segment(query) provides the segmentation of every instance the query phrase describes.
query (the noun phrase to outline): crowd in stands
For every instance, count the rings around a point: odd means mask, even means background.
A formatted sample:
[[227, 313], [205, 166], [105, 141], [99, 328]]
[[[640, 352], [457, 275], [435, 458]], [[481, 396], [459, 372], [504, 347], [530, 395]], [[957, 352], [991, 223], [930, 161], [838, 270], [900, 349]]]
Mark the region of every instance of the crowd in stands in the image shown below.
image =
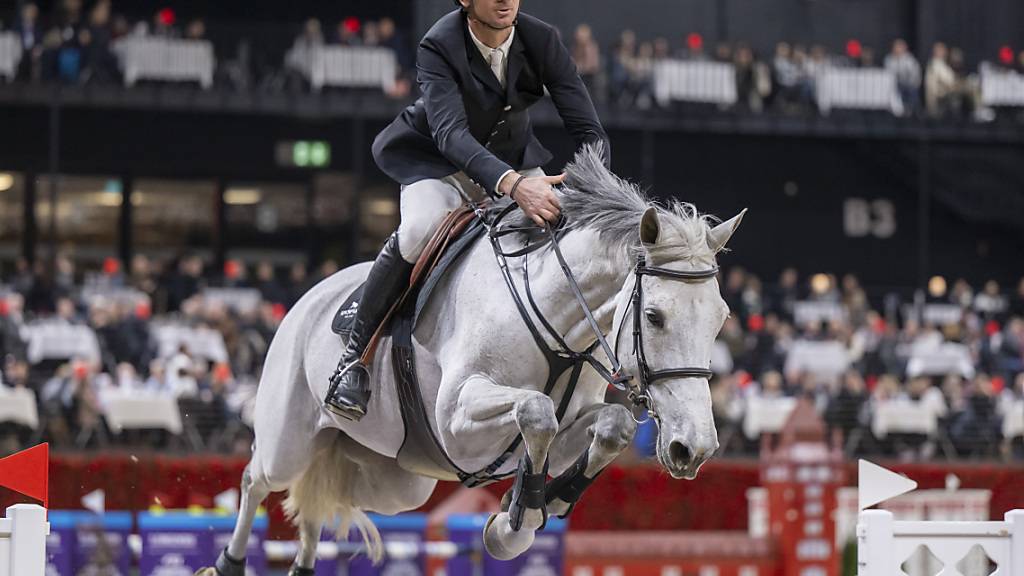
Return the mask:
[[[880, 454], [912, 458], [943, 456], [1021, 458], [1021, 438], [1003, 438], [1001, 424], [1014, 410], [1024, 412], [1024, 280], [1010, 292], [990, 280], [978, 291], [960, 278], [947, 291], [944, 279], [934, 278], [926, 294], [902, 307], [873, 303], [852, 274], [838, 279], [821, 273], [802, 279], [796, 270], [788, 269], [771, 285], [739, 267], [732, 267], [722, 278], [723, 294], [732, 311], [718, 339], [731, 359], [712, 381], [714, 408], [725, 455], [756, 453], [757, 441], [740, 433], [748, 408], [761, 400], [791, 397], [810, 399], [853, 454]], [[137, 255], [125, 271], [111, 258], [98, 273], [78, 274], [69, 258], [59, 257], [54, 275], [41, 263], [33, 268], [22, 262], [0, 279], [0, 351], [3, 388], [27, 388], [35, 393], [44, 425], [36, 433], [60, 446], [94, 447], [139, 440], [109, 433], [104, 423], [103, 397], [110, 390], [177, 398], [184, 414], [206, 414], [196, 427], [206, 447], [220, 450], [245, 449], [248, 437], [242, 415], [257, 386], [266, 349], [283, 315], [312, 284], [338, 269], [330, 260], [310, 274], [302, 262], [281, 270], [266, 261], [251, 267], [230, 259], [216, 275], [195, 255], [160, 264]], [[87, 327], [95, 332], [101, 350], [98, 359], [70, 358], [55, 362], [32, 362], [25, 328], [39, 322]], [[876, 435], [872, 420], [882, 404], [901, 401], [934, 416], [940, 425], [934, 433]], [[843, 368], [829, 375], [795, 367], [789, 359], [798, 342], [837, 342], [845, 357]], [[226, 353], [223, 357], [184, 345], [168, 350], [157, 343], [156, 326], [169, 324], [216, 331]], [[908, 363], [914, 352], [950, 343], [964, 346], [970, 355], [966, 366], [938, 374], [910, 373]], [[801, 321], [795, 309], [808, 303], [831, 306], [840, 312], [827, 321]], [[248, 309], [210, 296], [212, 288], [248, 290], [256, 298]], [[943, 323], [922, 322], [914, 310], [932, 303], [960, 311]], [[32, 433], [8, 424], [0, 429], [9, 450]], [[649, 450], [650, 430], [640, 433], [638, 450]], [[166, 442], [172, 439], [144, 437], [145, 442]], [[226, 441], [220, 435], [226, 428], [235, 431]], [[130, 300], [117, 297], [127, 291], [136, 296]]]
[[[903, 39], [895, 39], [885, 57], [876, 56], [875, 50], [854, 40], [847, 42], [844, 54], [832, 53], [822, 45], [804, 46], [780, 41], [771, 55], [758, 54], [748, 45], [741, 42], [719, 42], [710, 53], [701, 34], [687, 34], [677, 48], [665, 37], [640, 41], [632, 29], [623, 30], [614, 46], [603, 53], [588, 24], [580, 24], [573, 35], [571, 50], [581, 74], [592, 93], [616, 106], [649, 109], [659, 105], [654, 96], [654, 66], [667, 59], [733, 64], [735, 71], [739, 109], [756, 112], [771, 110], [789, 113], [817, 112], [815, 95], [820, 74], [829, 67], [858, 68], [884, 68], [895, 75], [904, 115], [986, 119], [990, 112], [981, 108], [979, 76], [967, 68], [963, 50], [936, 42], [924, 67]], [[1016, 57], [1008, 47], [1002, 50], [993, 66], [1024, 73], [1024, 49]]]
[[[760, 54], [743, 42], [723, 41], [708, 50], [701, 34], [687, 33], [677, 45], [667, 38], [640, 39], [632, 29], [623, 30], [613, 45], [602, 47], [588, 24], [580, 24], [566, 40], [576, 64], [595, 99], [615, 107], [649, 110], [666, 105], [655, 100], [653, 76], [656, 64], [666, 59], [728, 63], [734, 66], [737, 96], [736, 110], [752, 112], [772, 111], [791, 114], [811, 114], [819, 111], [815, 96], [822, 71], [830, 67], [883, 68], [896, 75], [903, 116], [991, 119], [995, 113], [981, 104], [979, 73], [969, 68], [963, 50], [937, 42], [923, 60], [925, 46], [917, 56], [903, 39], [895, 39], [884, 55], [854, 39], [847, 42], [842, 53], [831, 52], [823, 45], [806, 46], [780, 41], [772, 54]], [[129, 35], [202, 39], [207, 37], [206, 23], [200, 17], [180, 24], [172, 8], [159, 9], [149, 21], [130, 22], [126, 16], [113, 12], [111, 0], [97, 0], [84, 10], [83, 0], [61, 0], [45, 19], [34, 2], [24, 3], [7, 27], [18, 35], [25, 57], [21, 60], [18, 77], [24, 80], [73, 83], [107, 83], [117, 81], [120, 74], [112, 46], [119, 39]], [[325, 45], [382, 47], [395, 52], [398, 80], [386, 89], [390, 98], [407, 99], [414, 93], [414, 45], [389, 17], [369, 22], [350, 17], [333, 24], [312, 17], [301, 24], [290, 51], [305, 50]], [[247, 62], [222, 61], [217, 81], [235, 88], [257, 85], [270, 90], [306, 89], [309, 85], [284, 53], [267, 57], [279, 64], [259, 73]], [[1024, 50], [1016, 53], [1008, 45], [983, 65], [1024, 73]], [[266, 78], [250, 78], [262, 73]]]

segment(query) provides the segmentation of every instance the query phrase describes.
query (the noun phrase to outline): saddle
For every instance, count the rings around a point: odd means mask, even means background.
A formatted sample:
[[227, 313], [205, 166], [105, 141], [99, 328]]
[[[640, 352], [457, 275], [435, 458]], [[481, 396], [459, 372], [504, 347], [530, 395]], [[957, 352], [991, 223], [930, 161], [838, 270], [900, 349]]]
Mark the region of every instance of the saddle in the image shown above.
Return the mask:
[[[428, 299], [434, 287], [450, 266], [480, 234], [484, 230], [478, 221], [474, 227], [472, 233], [463, 236], [470, 224], [475, 222], [474, 206], [464, 204], [457, 209], [449, 212], [429, 241], [414, 265], [409, 284], [401, 296], [388, 312], [371, 339], [362, 358], [365, 363], [371, 362], [381, 338], [387, 334], [393, 317], [411, 301], [417, 301], [416, 310], [417, 314]], [[332, 322], [332, 329], [336, 334], [347, 338], [363, 295], [365, 283], [359, 285], [346, 299], [336, 313]], [[449, 248], [454, 248], [449, 255]]]
[[[392, 336], [392, 367], [394, 371], [398, 398], [405, 429], [405, 437], [397, 457], [398, 464], [408, 471], [445, 480], [457, 481], [469, 476], [453, 463], [444, 452], [432, 428], [416, 374], [412, 337], [417, 319], [429, 300], [434, 289], [454, 263], [483, 235], [485, 228], [482, 222], [475, 217], [475, 206], [465, 205], [450, 212], [428, 243], [414, 266], [409, 286], [398, 301], [392, 307], [372, 338], [362, 359], [369, 365], [382, 338], [388, 334]], [[342, 304], [332, 321], [332, 331], [347, 338], [365, 287], [361, 284]]]

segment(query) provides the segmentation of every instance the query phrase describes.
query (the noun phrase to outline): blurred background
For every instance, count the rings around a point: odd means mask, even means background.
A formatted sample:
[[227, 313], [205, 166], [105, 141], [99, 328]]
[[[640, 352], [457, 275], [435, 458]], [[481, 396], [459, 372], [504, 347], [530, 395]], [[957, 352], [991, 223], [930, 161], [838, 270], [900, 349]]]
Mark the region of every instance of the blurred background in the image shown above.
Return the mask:
[[[960, 486], [988, 493], [978, 515], [995, 517], [1024, 503], [1024, 4], [1014, 0], [584, 0], [524, 1], [521, 9], [558, 26], [612, 140], [614, 170], [663, 198], [679, 198], [724, 218], [747, 206], [751, 211], [720, 261], [722, 291], [733, 312], [716, 344], [712, 388], [722, 450], [695, 483], [673, 483], [650, 461], [654, 431], [650, 425], [574, 516], [573, 530], [752, 530], [766, 443], [802, 399], [813, 405], [848, 472], [857, 456], [885, 461], [931, 488]], [[55, 450], [52, 496], [58, 507], [79, 508], [81, 495], [103, 487], [113, 508], [212, 506], [214, 495], [236, 485], [251, 439], [251, 407], [267, 346], [285, 312], [312, 284], [344, 266], [372, 257], [398, 222], [398, 186], [378, 171], [369, 153], [373, 137], [417, 96], [414, 61], [417, 40], [452, 4], [445, 0], [398, 0], [203, 2], [191, 0], [1, 0], [0, 19], [0, 455], [46, 440]], [[574, 149], [549, 101], [531, 112], [539, 138], [557, 155], [546, 171], [556, 174]], [[276, 505], [271, 507], [271, 535], [290, 538]], [[644, 496], [623, 497], [622, 486], [642, 488]]]

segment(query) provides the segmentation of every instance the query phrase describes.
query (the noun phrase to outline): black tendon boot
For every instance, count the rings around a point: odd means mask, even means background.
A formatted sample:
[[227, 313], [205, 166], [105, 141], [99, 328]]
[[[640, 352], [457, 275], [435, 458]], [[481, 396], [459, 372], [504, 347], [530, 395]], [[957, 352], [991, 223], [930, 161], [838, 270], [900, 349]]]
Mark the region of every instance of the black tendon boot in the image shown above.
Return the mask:
[[331, 377], [330, 386], [325, 399], [326, 408], [337, 415], [357, 422], [366, 414], [367, 406], [371, 393], [369, 372], [360, 359], [373, 335], [389, 310], [408, 286], [413, 265], [404, 260], [399, 250], [398, 235], [396, 231], [388, 240], [376, 259], [367, 279], [363, 292], [363, 298], [359, 303], [347, 346], [336, 370]]

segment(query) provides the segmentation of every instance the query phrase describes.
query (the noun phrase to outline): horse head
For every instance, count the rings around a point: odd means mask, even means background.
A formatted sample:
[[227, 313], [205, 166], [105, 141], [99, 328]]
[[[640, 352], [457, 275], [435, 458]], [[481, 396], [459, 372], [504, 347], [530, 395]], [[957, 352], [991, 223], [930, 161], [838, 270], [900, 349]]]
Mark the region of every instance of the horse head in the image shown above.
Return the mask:
[[634, 334], [633, 354], [622, 359], [624, 368], [633, 375], [632, 391], [641, 395], [659, 428], [656, 450], [659, 461], [674, 478], [694, 479], [700, 467], [719, 447], [713, 415], [709, 383], [711, 354], [716, 337], [729, 314], [728, 306], [722, 297], [716, 275], [716, 254], [723, 249], [742, 219], [744, 212], [713, 227], [691, 204], [674, 203], [670, 209], [651, 206], [644, 211], [638, 223], [643, 266], [627, 283], [629, 299], [620, 297], [615, 334]]

